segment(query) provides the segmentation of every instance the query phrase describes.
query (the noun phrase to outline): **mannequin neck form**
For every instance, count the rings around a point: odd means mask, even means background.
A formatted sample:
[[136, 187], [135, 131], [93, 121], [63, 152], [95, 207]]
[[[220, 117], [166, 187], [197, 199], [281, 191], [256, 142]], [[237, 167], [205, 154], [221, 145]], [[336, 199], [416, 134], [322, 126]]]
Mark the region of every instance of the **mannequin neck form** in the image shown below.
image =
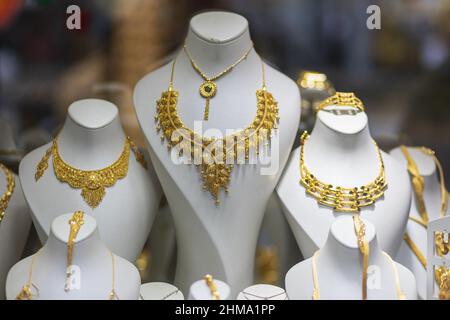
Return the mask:
[[374, 150], [374, 144], [367, 124], [358, 132], [351, 134], [343, 133], [333, 129], [324, 124], [318, 116], [313, 130], [307, 143], [308, 147], [312, 148], [314, 153], [326, 154], [332, 158], [336, 156], [341, 159], [343, 153], [346, 155], [352, 154], [353, 155], [366, 155], [368, 150]]
[[[203, 71], [209, 76], [219, 73], [242, 57], [252, 45], [247, 19], [234, 13], [222, 12], [209, 12], [198, 15], [191, 19], [190, 25], [186, 39], [186, 46], [192, 57]], [[255, 54], [251, 51], [249, 57]]]
[[[332, 225], [329, 235], [325, 244], [320, 250], [320, 255], [317, 262], [322, 265], [327, 265], [329, 269], [334, 269], [341, 273], [354, 275], [355, 279], [360, 279], [362, 271], [362, 256], [359, 248], [357, 244], [357, 239], [354, 230], [352, 218], [350, 216], [343, 226], [336, 227]], [[374, 228], [369, 222], [365, 221], [366, 227], [366, 238], [369, 243], [369, 265], [380, 261], [382, 253], [378, 243]], [[350, 234], [355, 238], [350, 245], [348, 239]], [[340, 220], [338, 223], [343, 224]]]
[[67, 163], [80, 169], [89, 169], [93, 170], [102, 168], [111, 164], [118, 158], [124, 148], [125, 135], [121, 126], [116, 107], [110, 103], [102, 100], [92, 99], [78, 101], [71, 105], [64, 125], [57, 138], [60, 155]]

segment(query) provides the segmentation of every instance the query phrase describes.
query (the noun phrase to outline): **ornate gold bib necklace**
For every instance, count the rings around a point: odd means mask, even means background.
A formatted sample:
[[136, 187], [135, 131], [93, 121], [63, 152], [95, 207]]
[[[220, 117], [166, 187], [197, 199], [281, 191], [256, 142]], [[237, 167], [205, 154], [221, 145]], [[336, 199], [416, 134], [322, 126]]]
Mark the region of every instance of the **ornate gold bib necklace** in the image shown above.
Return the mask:
[[246, 59], [253, 47], [253, 42], [246, 52], [235, 62], [216, 75], [210, 77], [205, 74], [197, 64], [191, 55], [187, 48], [186, 43], [183, 47], [186, 54], [189, 59], [194, 70], [203, 78], [204, 82], [200, 85], [199, 92], [202, 97], [206, 99], [206, 103], [204, 111], [204, 116], [203, 120], [208, 120], [209, 116], [209, 111], [210, 99], [214, 97], [217, 91], [217, 85], [214, 81], [227, 74], [236, 66], [241, 62]]
[[261, 144], [270, 139], [271, 134], [279, 120], [277, 103], [270, 92], [266, 91], [264, 65], [261, 59], [262, 77], [262, 89], [256, 91], [257, 106], [256, 115], [251, 124], [245, 129], [219, 139], [204, 137], [196, 133], [185, 125], [177, 113], [178, 92], [174, 88], [173, 82], [176, 59], [172, 63], [171, 77], [168, 90], [163, 92], [156, 105], [156, 114], [154, 118], [157, 123], [156, 127], [158, 134], [161, 130], [161, 140], [167, 142], [168, 150], [176, 146], [182, 155], [184, 150], [190, 150], [191, 159], [193, 159], [199, 150], [202, 156], [200, 167], [204, 188], [214, 197], [216, 204], [219, 204], [219, 193], [223, 188], [227, 193], [233, 165], [227, 163], [229, 159], [237, 160], [239, 155], [245, 154], [245, 159], [249, 159], [250, 147], [255, 148], [257, 154]]
[[6, 213], [7, 208], [9, 204], [9, 202], [13, 194], [15, 187], [15, 179], [14, 175], [7, 167], [0, 163], [0, 169], [4, 172], [6, 179], [7, 184], [6, 186], [6, 190], [0, 199], [0, 223], [1, 223]]
[[45, 153], [43, 157], [37, 165], [35, 176], [37, 182], [43, 175], [48, 167], [48, 160], [51, 155], [53, 159], [53, 166], [55, 174], [59, 181], [67, 183], [73, 188], [82, 190], [81, 194], [85, 202], [92, 208], [96, 208], [103, 199], [106, 193], [106, 188], [114, 185], [118, 180], [127, 177], [130, 149], [131, 149], [135, 155], [136, 160], [147, 170], [147, 165], [143, 155], [131, 139], [126, 137], [123, 150], [118, 159], [111, 165], [102, 169], [96, 170], [83, 170], [75, 168], [65, 162], [59, 154], [57, 139], [53, 140], [52, 145]]
[[301, 175], [300, 182], [305, 188], [307, 193], [314, 197], [318, 203], [332, 208], [338, 212], [359, 212], [361, 208], [371, 205], [378, 199], [383, 196], [387, 185], [385, 175], [384, 164], [379, 147], [374, 140], [380, 164], [380, 170], [379, 174], [374, 181], [360, 187], [350, 187], [334, 186], [328, 183], [323, 182], [317, 179], [308, 169], [305, 163], [304, 156], [304, 146], [309, 137], [308, 133], [305, 130], [300, 139], [301, 146], [300, 153], [300, 173]]

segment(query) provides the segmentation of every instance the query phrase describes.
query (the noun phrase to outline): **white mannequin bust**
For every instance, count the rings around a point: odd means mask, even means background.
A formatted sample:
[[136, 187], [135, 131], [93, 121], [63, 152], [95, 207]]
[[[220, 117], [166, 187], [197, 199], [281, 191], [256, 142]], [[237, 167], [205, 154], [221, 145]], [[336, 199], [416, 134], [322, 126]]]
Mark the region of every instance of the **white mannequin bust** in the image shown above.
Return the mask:
[[[408, 148], [409, 153], [414, 160], [424, 181], [425, 186], [423, 195], [428, 216], [430, 221], [440, 218], [441, 196], [440, 184], [437, 171], [436, 165], [431, 157], [414, 148]], [[418, 294], [420, 299], [426, 299], [426, 294], [427, 272], [413, 252], [404, 240], [401, 245], [396, 257], [396, 260], [403, 264], [414, 273], [417, 281]], [[425, 257], [427, 256], [427, 231], [424, 227], [413, 221], [409, 220], [406, 229], [407, 233], [418, 247]], [[406, 170], [407, 167], [407, 161], [400, 148], [395, 148], [389, 153], [403, 165]], [[411, 207], [409, 215], [416, 218], [420, 219], [414, 192], [412, 191]]]
[[[198, 169], [193, 166], [175, 164], [171, 159], [171, 155], [157, 133], [153, 118], [156, 112], [156, 102], [164, 91], [168, 89], [172, 65], [171, 62], [141, 79], [135, 88], [134, 99], [137, 116], [148, 143], [151, 158], [173, 214], [178, 246], [178, 254], [175, 284], [186, 293], [191, 283], [206, 273], [212, 273], [230, 284], [233, 296], [253, 282], [254, 260], [257, 238], [267, 202], [274, 189], [291, 149], [300, 115], [300, 100], [298, 87], [292, 80], [265, 64], [267, 91], [272, 93], [278, 102], [280, 122], [272, 137], [272, 151], [278, 158], [278, 163], [272, 159], [272, 165], [276, 167], [272, 175], [261, 175], [262, 165], [236, 165], [231, 175], [229, 194], [221, 194], [220, 205], [216, 206], [213, 197], [203, 189]], [[186, 45], [191, 55], [203, 71], [209, 75], [218, 73], [242, 57], [252, 44], [246, 19], [236, 14], [224, 12], [206, 12], [192, 18], [186, 41]], [[228, 74], [216, 81], [218, 88], [217, 93], [210, 101], [209, 121], [203, 121], [203, 131], [213, 128], [224, 134], [226, 129], [244, 128], [252, 122], [256, 114], [256, 91], [262, 88], [261, 59], [253, 49], [247, 57]], [[174, 76], [174, 90], [179, 91], [178, 110], [180, 117], [189, 128], [194, 128], [194, 121], [202, 121], [205, 101], [199, 94], [199, 87], [203, 80], [194, 70], [186, 54], [181, 50], [178, 54]]]
[[[158, 181], [149, 161], [147, 171], [135, 160], [134, 153], [130, 151], [127, 177], [117, 181], [115, 185], [106, 188], [106, 193], [101, 203], [94, 209], [88, 206], [81, 196], [81, 190], [72, 188], [66, 183], [62, 183], [56, 177], [53, 169], [52, 156], [48, 161], [48, 168], [38, 182], [35, 178], [36, 166], [52, 143], [49, 143], [31, 152], [21, 161], [19, 175], [27, 201], [32, 211], [32, 216], [41, 242], [45, 242], [52, 220], [61, 212], [81, 210], [94, 216], [98, 223], [101, 236], [106, 245], [115, 253], [131, 261], [135, 261], [146, 241], [159, 205], [161, 193]], [[120, 123], [116, 106], [107, 101], [95, 99], [87, 99], [74, 102], [69, 108], [68, 113], [64, 126], [58, 136], [58, 146], [60, 154], [64, 161], [74, 167], [83, 170], [96, 170], [104, 168], [114, 163], [119, 157], [124, 147], [125, 135]]]
[[141, 285], [140, 294], [140, 300], [184, 300], [184, 296], [182, 292], [176, 287], [168, 283], [160, 282], [152, 282], [150, 283], [146, 283]]
[[[193, 282], [195, 283], [190, 286], [188, 300], [214, 300], [210, 289], [204, 279]], [[231, 296], [231, 290], [229, 285], [223, 281], [214, 279], [214, 283], [216, 286], [217, 291], [221, 300], [229, 300]]]
[[[352, 216], [344, 216], [334, 220], [325, 244], [320, 250], [320, 254], [317, 259], [317, 270], [320, 295], [321, 300], [361, 299], [362, 292], [362, 257], [357, 242]], [[382, 252], [378, 242], [374, 225], [368, 221], [364, 221], [366, 228], [366, 238], [370, 245], [368, 276], [367, 284], [368, 299], [379, 299], [394, 300], [398, 299], [395, 276], [391, 262]], [[291, 300], [312, 300], [313, 288], [313, 278], [311, 258], [292, 267], [287, 274], [285, 280], [287, 294]], [[409, 270], [400, 264], [395, 263], [399, 277], [401, 291], [406, 295], [406, 299], [417, 299], [415, 278]]]
[[237, 300], [288, 300], [287, 294], [286, 294], [285, 290], [279, 287], [273, 285], [265, 284], [256, 284], [242, 290], [237, 296]]
[[[20, 258], [26, 243], [31, 225], [30, 213], [23, 194], [19, 179], [15, 175], [15, 184], [14, 191], [10, 199], [2, 221], [0, 223], [0, 300], [5, 298], [5, 291], [4, 291], [7, 274], [9, 270]], [[6, 176], [2, 169], [0, 171], [0, 196], [6, 192], [7, 186]]]
[[[39, 296], [33, 296], [33, 299], [46, 300], [75, 300], [79, 299], [88, 300], [107, 300], [112, 289], [113, 273], [111, 252], [103, 243], [100, 238], [95, 219], [88, 215], [84, 214], [84, 223], [80, 229], [74, 242], [73, 255], [73, 264], [79, 268], [79, 289], [75, 288], [67, 292], [64, 289], [66, 277], [67, 259], [67, 245], [70, 229], [69, 223], [72, 213], [59, 216], [53, 221], [50, 234], [47, 241], [35, 259], [32, 276], [32, 282], [39, 290]], [[140, 282], [139, 272], [134, 265], [122, 258], [115, 256], [115, 290], [119, 298], [125, 300], [137, 300], [139, 296]], [[14, 300], [27, 281], [32, 260], [32, 255], [19, 262], [11, 269], [8, 275], [6, 286], [7, 299]]]
[[[372, 181], [378, 176], [380, 168], [380, 162], [375, 145], [369, 131], [367, 115], [363, 112], [352, 115], [336, 115], [320, 110], [317, 115], [315, 126], [304, 148], [305, 162], [310, 172], [320, 180], [324, 182], [345, 187], [362, 186]], [[323, 246], [327, 238], [329, 228], [335, 218], [347, 213], [334, 212], [332, 208], [319, 205], [314, 198], [306, 194], [305, 189], [300, 183], [300, 147], [293, 151], [290, 160], [277, 187], [277, 193], [280, 199], [286, 216], [296, 238], [298, 244], [305, 258], [311, 257], [315, 251]], [[394, 257], [401, 243], [403, 234], [407, 221], [411, 199], [411, 189], [407, 172], [389, 155], [381, 151], [385, 167], [385, 174], [388, 186], [383, 196], [372, 205], [361, 209], [362, 218], [372, 222], [378, 231], [381, 249]]]

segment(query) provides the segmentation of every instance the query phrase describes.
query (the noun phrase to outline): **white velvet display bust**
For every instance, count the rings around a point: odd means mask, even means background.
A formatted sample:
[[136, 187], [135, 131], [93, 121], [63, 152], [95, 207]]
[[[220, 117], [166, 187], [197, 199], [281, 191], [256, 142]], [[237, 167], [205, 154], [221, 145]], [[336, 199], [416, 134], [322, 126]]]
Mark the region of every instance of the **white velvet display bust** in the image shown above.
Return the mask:
[[[164, 91], [168, 89], [172, 65], [169, 63], [141, 79], [135, 88], [134, 99], [137, 116], [148, 143], [151, 158], [173, 214], [177, 240], [177, 254], [176, 285], [186, 293], [191, 283], [210, 272], [230, 284], [233, 296], [253, 282], [254, 260], [257, 238], [267, 202], [274, 189], [291, 150], [300, 115], [300, 99], [298, 87], [292, 80], [265, 64], [267, 91], [271, 92], [278, 102], [280, 122], [272, 138], [272, 159], [273, 175], [261, 175], [262, 164], [250, 165], [236, 165], [232, 172], [229, 193], [220, 195], [221, 203], [217, 207], [212, 196], [202, 188], [202, 183], [198, 168], [194, 166], [174, 164], [165, 144], [157, 133], [154, 118], [156, 111], [156, 102]], [[195, 61], [206, 74], [211, 75], [218, 73], [239, 59], [251, 45], [247, 19], [235, 14], [224, 12], [207, 12], [192, 18], [186, 40], [186, 44]], [[262, 88], [261, 59], [253, 49], [248, 56], [228, 74], [216, 81], [219, 90], [210, 103], [209, 120], [203, 122], [203, 131], [213, 128], [224, 134], [226, 129], [244, 128], [251, 123], [256, 115], [256, 91]], [[194, 128], [194, 121], [202, 121], [205, 101], [199, 94], [199, 87], [203, 80], [194, 70], [182, 49], [178, 54], [174, 78], [174, 89], [179, 92], [178, 106], [177, 110], [183, 122], [190, 128]]]
[[[100, 238], [95, 218], [84, 214], [84, 222], [74, 242], [73, 255], [73, 264], [79, 268], [79, 288], [67, 292], [64, 290], [66, 277], [67, 259], [67, 243], [70, 231], [69, 221], [74, 213], [70, 213], [59, 216], [53, 221], [48, 239], [35, 260], [32, 275], [32, 284], [38, 288], [39, 296], [32, 296], [37, 300], [75, 300], [79, 299], [88, 300], [107, 300], [112, 289], [113, 277], [112, 259], [110, 251], [103, 243]], [[115, 290], [119, 299], [134, 300], [139, 299], [140, 279], [139, 273], [134, 265], [119, 256], [115, 256]], [[16, 264], [9, 272], [6, 287], [7, 299], [15, 299], [22, 288], [27, 283], [32, 259], [32, 255]]]
[[[372, 181], [379, 175], [380, 163], [376, 148], [369, 131], [367, 115], [363, 112], [353, 115], [336, 115], [319, 110], [314, 128], [305, 146], [304, 153], [305, 162], [309, 170], [317, 179], [335, 186], [350, 187], [364, 185]], [[305, 189], [300, 183], [300, 148], [296, 148], [292, 154], [289, 162], [277, 187], [277, 193], [281, 201], [286, 216], [300, 248], [305, 258], [311, 257], [313, 253], [325, 243], [330, 226], [336, 217], [348, 214], [336, 212], [331, 208], [319, 205], [314, 198], [306, 194]], [[381, 152], [385, 167], [385, 174], [388, 186], [383, 197], [379, 199], [372, 206], [361, 208], [361, 216], [375, 225], [378, 231], [380, 247], [394, 257], [401, 243], [408, 217], [411, 199], [411, 189], [407, 172], [398, 162], [389, 155], [383, 151]]]
[[[161, 194], [159, 183], [150, 162], [147, 160], [148, 170], [144, 169], [135, 159], [134, 154], [130, 152], [128, 172], [126, 177], [117, 181], [115, 185], [106, 189], [106, 193], [101, 203], [94, 209], [90, 208], [82, 198], [80, 189], [73, 189], [66, 183], [60, 182], [56, 177], [53, 169], [52, 158], [49, 159], [49, 166], [39, 181], [35, 180], [36, 166], [52, 143], [49, 143], [29, 153], [20, 163], [20, 178], [27, 201], [32, 211], [33, 219], [41, 242], [45, 242], [52, 220], [61, 212], [81, 210], [94, 216], [97, 221], [102, 239], [113, 252], [131, 261], [135, 261], [142, 249], [146, 241], [159, 205]], [[69, 108], [65, 123], [57, 138], [60, 155], [65, 162], [76, 168], [84, 170], [98, 170], [111, 165], [118, 159], [123, 149], [126, 136], [120, 124], [117, 107], [111, 103], [103, 100], [93, 99], [75, 101]]]
[[[337, 300], [346, 299], [357, 300], [362, 298], [362, 257], [357, 242], [357, 238], [355, 234], [353, 221], [351, 216], [344, 216], [335, 220], [332, 225], [326, 241], [317, 259], [317, 272], [321, 300]], [[370, 247], [368, 277], [368, 299], [398, 300], [395, 277], [391, 262], [382, 252], [378, 242], [374, 225], [368, 221], [364, 221], [366, 228], [366, 237]], [[287, 274], [285, 280], [286, 291], [290, 300], [311, 300], [313, 293], [313, 277], [311, 259], [310, 258], [292, 267]], [[416, 300], [417, 296], [415, 278], [409, 270], [396, 262], [401, 290], [407, 299]]]
[[140, 300], [184, 300], [184, 296], [182, 292], [177, 288], [169, 283], [159, 282], [152, 282], [150, 283], [146, 283], [141, 285], [140, 292]]
[[[0, 224], [0, 300], [5, 298], [5, 291], [4, 291], [7, 274], [10, 268], [20, 259], [27, 240], [31, 224], [31, 220], [30, 213], [23, 194], [19, 179], [15, 175], [15, 186], [13, 194], [9, 201], [4, 217]], [[0, 170], [0, 195], [3, 195], [7, 188], [6, 176], [2, 170]]]
[[273, 285], [267, 284], [256, 284], [242, 290], [237, 296], [237, 300], [288, 300], [287, 294], [286, 294], [285, 290], [279, 287]]
[[[424, 181], [425, 186], [423, 195], [428, 216], [430, 221], [434, 220], [440, 217], [441, 203], [441, 195], [440, 184], [435, 163], [431, 157], [414, 148], [408, 148], [409, 153], [414, 160]], [[418, 294], [420, 299], [426, 299], [427, 272], [413, 252], [404, 240], [401, 245], [395, 259], [404, 265], [413, 272], [417, 281]], [[424, 227], [413, 221], [409, 220], [407, 226], [406, 231], [408, 234], [425, 257], [427, 256], [427, 231]], [[395, 148], [389, 153], [403, 165], [406, 171], [407, 165], [407, 161], [400, 148]], [[411, 207], [409, 215], [416, 218], [421, 219], [418, 211], [414, 192], [412, 192], [412, 196]], [[447, 207], [447, 212], [450, 210]]]

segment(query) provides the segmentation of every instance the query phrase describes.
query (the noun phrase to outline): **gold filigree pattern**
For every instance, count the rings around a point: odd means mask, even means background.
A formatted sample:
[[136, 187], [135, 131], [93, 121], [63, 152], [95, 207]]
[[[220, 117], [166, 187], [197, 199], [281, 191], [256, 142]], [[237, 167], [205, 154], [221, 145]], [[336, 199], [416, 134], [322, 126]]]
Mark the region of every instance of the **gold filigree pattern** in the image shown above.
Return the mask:
[[[216, 139], [204, 137], [196, 133], [185, 125], [180, 118], [177, 111], [178, 91], [174, 90], [171, 83], [168, 91], [164, 91], [157, 102], [155, 119], [157, 123], [156, 127], [157, 132], [161, 132], [161, 140], [166, 141], [169, 149], [176, 146], [180, 151], [187, 150], [191, 150], [191, 158], [195, 157], [196, 150], [200, 150], [203, 156], [200, 166], [204, 189], [208, 190], [218, 205], [220, 192], [223, 188], [227, 193], [233, 167], [233, 164], [227, 164], [225, 160], [233, 159], [235, 162], [240, 154], [244, 154], [247, 160], [249, 156], [251, 146], [257, 149], [263, 142], [269, 139], [272, 132], [279, 120], [277, 103], [271, 94], [264, 88], [256, 91], [257, 103], [257, 109], [256, 116], [251, 124], [245, 129], [220, 139]], [[220, 160], [218, 157], [220, 152], [222, 152]], [[210, 148], [213, 146], [218, 146], [215, 148]]]
[[300, 173], [301, 175], [300, 182], [305, 188], [307, 193], [315, 198], [318, 203], [332, 208], [338, 212], [359, 212], [361, 208], [374, 204], [376, 200], [383, 196], [387, 185], [385, 175], [384, 164], [380, 150], [375, 142], [380, 163], [380, 170], [379, 174], [374, 181], [360, 187], [355, 187], [351, 188], [332, 185], [318, 180], [308, 169], [305, 163], [304, 156], [304, 146], [309, 137], [308, 133], [305, 131], [301, 137], [300, 162]]
[[106, 188], [111, 187], [119, 180], [125, 178], [128, 172], [129, 157], [131, 148], [137, 160], [144, 168], [148, 168], [143, 155], [138, 149], [128, 136], [125, 140], [123, 151], [117, 160], [109, 166], [98, 170], [83, 170], [75, 168], [65, 162], [60, 155], [56, 138], [52, 143], [52, 146], [46, 151], [43, 157], [37, 166], [35, 176], [36, 182], [40, 179], [48, 167], [48, 158], [52, 156], [55, 175], [59, 181], [69, 184], [73, 189], [81, 189], [81, 195], [85, 202], [92, 208], [96, 208], [102, 201], [106, 193]]
[[439, 292], [438, 297], [441, 300], [450, 300], [450, 268], [444, 266], [440, 266], [435, 268], [435, 278], [439, 288]]
[[14, 175], [7, 167], [0, 163], [0, 169], [4, 172], [6, 179], [6, 190], [2, 196], [0, 198], [0, 223], [1, 223], [6, 213], [7, 207], [8, 209], [9, 202], [13, 194], [15, 187], [15, 179]]
[[346, 107], [350, 107], [355, 109], [359, 112], [364, 112], [365, 108], [363, 102], [352, 92], [336, 92], [334, 95], [324, 100], [320, 103], [315, 111], [318, 112], [324, 109], [329, 106]]

